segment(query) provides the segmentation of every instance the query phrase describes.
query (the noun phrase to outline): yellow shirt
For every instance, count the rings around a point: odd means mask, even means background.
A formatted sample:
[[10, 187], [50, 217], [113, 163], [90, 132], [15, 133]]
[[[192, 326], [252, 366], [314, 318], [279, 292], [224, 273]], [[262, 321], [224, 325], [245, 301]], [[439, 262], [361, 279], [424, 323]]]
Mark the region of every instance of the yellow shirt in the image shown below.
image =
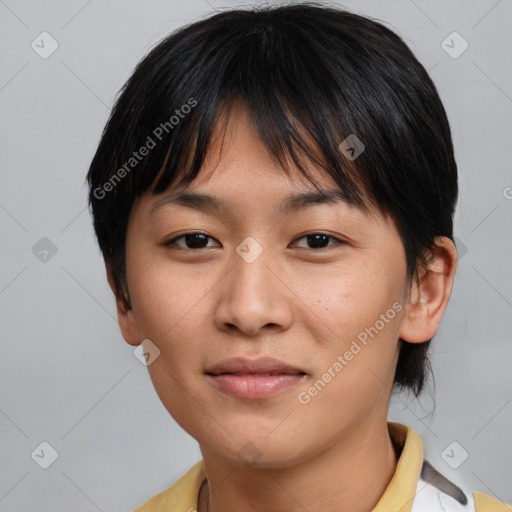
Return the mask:
[[[478, 492], [470, 492], [461, 488], [448, 480], [423, 459], [423, 444], [417, 433], [409, 427], [388, 421], [388, 428], [394, 444], [400, 454], [395, 472], [383, 495], [372, 512], [434, 512], [438, 511], [461, 512], [512, 512], [512, 507], [486, 494]], [[189, 471], [168, 488], [147, 501], [133, 512], [193, 512], [197, 511], [199, 490], [206, 478], [203, 459], [194, 465]]]

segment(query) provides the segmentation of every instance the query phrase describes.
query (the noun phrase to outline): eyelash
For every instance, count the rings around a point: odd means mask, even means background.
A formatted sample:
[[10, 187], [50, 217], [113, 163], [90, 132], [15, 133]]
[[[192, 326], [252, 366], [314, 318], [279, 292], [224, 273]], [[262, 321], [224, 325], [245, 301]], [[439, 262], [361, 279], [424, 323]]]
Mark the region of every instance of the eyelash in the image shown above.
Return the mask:
[[[189, 236], [198, 235], [202, 235], [208, 239], [216, 240], [214, 238], [204, 233], [200, 232], [188, 232], [180, 235], [170, 240], [163, 243], [164, 246], [169, 248], [174, 249], [173, 245], [175, 245], [176, 241]], [[323, 236], [333, 240], [339, 244], [346, 244], [346, 242], [331, 235], [327, 233], [319, 232], [312, 232], [303, 235], [295, 239], [294, 241], [300, 240], [307, 237], [317, 235], [323, 235]], [[208, 249], [210, 247], [198, 248], [194, 249], [185, 247], [178, 246], [179, 250], [198, 252], [204, 249]], [[327, 250], [337, 243], [331, 244], [326, 247], [318, 248], [319, 249], [305, 247], [307, 248], [316, 252], [323, 252]]]

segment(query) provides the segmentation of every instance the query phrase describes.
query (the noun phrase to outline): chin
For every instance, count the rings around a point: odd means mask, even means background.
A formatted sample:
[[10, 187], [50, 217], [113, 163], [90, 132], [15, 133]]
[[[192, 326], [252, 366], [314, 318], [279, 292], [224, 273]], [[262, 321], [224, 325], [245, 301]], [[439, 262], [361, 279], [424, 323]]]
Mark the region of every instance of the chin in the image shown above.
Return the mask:
[[252, 436], [246, 432], [244, 436], [236, 439], [230, 439], [228, 443], [223, 446], [211, 439], [205, 446], [213, 446], [212, 452], [225, 459], [231, 464], [242, 467], [257, 469], [273, 469], [286, 468], [301, 462], [307, 458], [303, 445], [297, 439], [296, 444], [289, 438], [282, 439], [277, 436], [273, 439], [266, 434], [259, 431], [260, 435]]

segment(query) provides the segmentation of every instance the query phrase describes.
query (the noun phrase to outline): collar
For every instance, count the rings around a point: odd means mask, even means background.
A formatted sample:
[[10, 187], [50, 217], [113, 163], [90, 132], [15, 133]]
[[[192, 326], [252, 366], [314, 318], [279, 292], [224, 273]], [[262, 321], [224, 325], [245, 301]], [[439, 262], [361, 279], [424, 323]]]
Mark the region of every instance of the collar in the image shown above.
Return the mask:
[[372, 512], [386, 512], [393, 510], [404, 512], [411, 512], [422, 467], [423, 459], [423, 444], [418, 434], [411, 428], [401, 424], [392, 422], [388, 422], [388, 429], [391, 438], [396, 450], [400, 454], [395, 472], [386, 489], [383, 495]]
[[[423, 444], [418, 434], [411, 428], [398, 423], [388, 422], [388, 431], [399, 457], [395, 472], [387, 487], [385, 492], [372, 512], [387, 512], [391, 510], [403, 512], [411, 512], [412, 507], [423, 461]], [[167, 510], [176, 510], [187, 511], [192, 509], [197, 510], [199, 489], [206, 478], [204, 463], [201, 459], [170, 487], [152, 498], [133, 512], [163, 512]]]

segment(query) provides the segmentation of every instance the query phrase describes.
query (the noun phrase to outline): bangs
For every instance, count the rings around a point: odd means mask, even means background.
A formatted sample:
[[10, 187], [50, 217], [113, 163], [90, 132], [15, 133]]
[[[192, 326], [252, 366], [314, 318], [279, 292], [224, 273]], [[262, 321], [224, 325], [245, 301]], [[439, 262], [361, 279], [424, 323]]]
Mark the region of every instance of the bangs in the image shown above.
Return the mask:
[[[334, 180], [347, 203], [365, 208], [365, 196], [369, 194], [364, 152], [357, 160], [357, 166], [340, 149], [340, 143], [349, 135], [356, 135], [361, 142], [364, 138], [351, 115], [354, 99], [349, 90], [351, 85], [335, 86], [329, 70], [333, 62], [323, 64], [314, 48], [318, 44], [311, 35], [304, 33], [300, 45], [268, 26], [262, 26], [249, 34], [240, 32], [238, 41], [233, 41], [233, 34], [200, 53], [198, 47], [181, 48], [177, 41], [170, 53], [180, 52], [182, 60], [191, 63], [177, 75], [171, 67], [165, 69], [162, 56], [152, 57], [161, 64], [157, 73], [153, 62], [142, 63], [140, 72], [146, 76], [156, 94], [146, 95], [144, 108], [132, 120], [133, 124], [147, 126], [145, 133], [159, 135], [160, 139], [139, 168], [127, 179], [127, 186], [137, 197], [150, 190], [155, 196], [177, 183], [188, 184], [197, 176], [204, 163], [217, 123], [227, 125], [235, 104], [246, 108], [258, 135], [270, 154], [288, 174], [290, 164], [301, 172], [313, 185], [317, 186], [306, 170], [306, 162], [322, 169]], [[192, 101], [196, 103], [195, 108], [187, 109], [171, 129], [169, 120]], [[221, 34], [204, 34], [204, 39], [221, 39]], [[136, 148], [144, 143], [139, 139], [133, 143]], [[349, 79], [350, 71], [348, 64], [346, 74]]]

